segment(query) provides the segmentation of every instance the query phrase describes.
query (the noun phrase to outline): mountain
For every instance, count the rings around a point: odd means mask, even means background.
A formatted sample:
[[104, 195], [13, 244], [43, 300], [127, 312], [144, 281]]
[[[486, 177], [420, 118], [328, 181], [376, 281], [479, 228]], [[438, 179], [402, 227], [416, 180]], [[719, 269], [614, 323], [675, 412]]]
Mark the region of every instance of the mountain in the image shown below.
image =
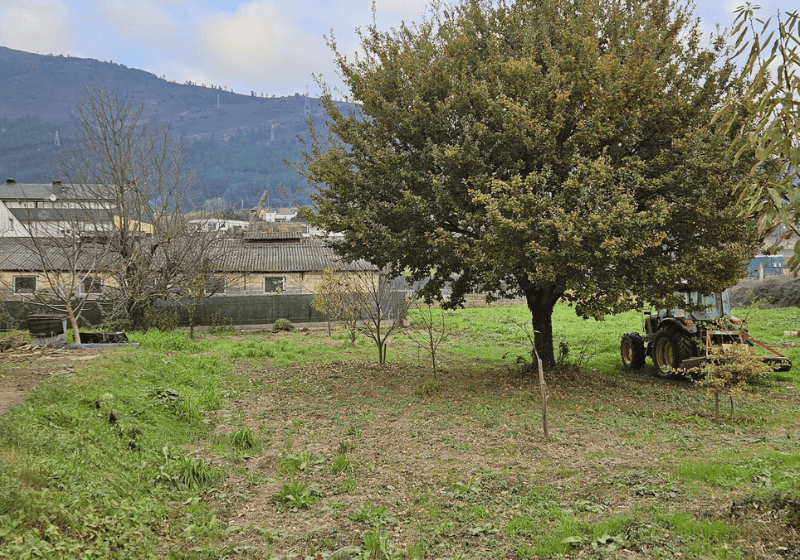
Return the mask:
[[101, 82], [144, 101], [148, 115], [170, 121], [174, 132], [185, 140], [189, 149], [189, 161], [197, 167], [197, 184], [193, 187], [198, 206], [208, 199], [222, 199], [228, 207], [253, 207], [266, 189], [274, 205], [308, 204], [311, 187], [282, 160], [299, 161], [300, 154], [298, 135], [307, 136], [306, 116], [310, 114], [320, 123], [323, 113], [320, 101], [303, 95], [270, 98], [239, 94], [213, 86], [174, 83], [148, 72], [115, 63], [67, 56], [41, 55], [0, 47], [0, 81], [3, 93], [0, 97], [0, 180], [11, 177], [24, 182], [48, 182], [57, 178], [54, 166], [55, 152], [75, 140], [75, 128], [70, 115], [77, 101], [88, 87]]

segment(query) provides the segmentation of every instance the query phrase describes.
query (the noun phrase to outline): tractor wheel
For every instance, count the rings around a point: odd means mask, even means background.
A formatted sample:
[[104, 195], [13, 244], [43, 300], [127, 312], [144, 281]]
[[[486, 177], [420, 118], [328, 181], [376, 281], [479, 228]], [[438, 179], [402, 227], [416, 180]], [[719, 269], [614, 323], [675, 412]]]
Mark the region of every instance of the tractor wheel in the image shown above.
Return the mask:
[[657, 332], [653, 341], [652, 359], [656, 368], [656, 374], [665, 378], [675, 376], [678, 370], [681, 362], [691, 356], [691, 341], [673, 328], [666, 328]]
[[620, 350], [622, 362], [626, 370], [637, 370], [642, 368], [645, 364], [646, 352], [644, 342], [639, 333], [633, 332], [629, 332], [622, 337]]

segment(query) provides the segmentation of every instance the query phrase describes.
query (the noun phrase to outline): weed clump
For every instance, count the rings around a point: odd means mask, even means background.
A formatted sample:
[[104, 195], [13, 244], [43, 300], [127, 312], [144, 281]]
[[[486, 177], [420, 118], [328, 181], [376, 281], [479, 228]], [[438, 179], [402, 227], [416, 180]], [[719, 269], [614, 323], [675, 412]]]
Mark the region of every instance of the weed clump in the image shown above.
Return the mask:
[[290, 332], [296, 329], [290, 320], [283, 318], [276, 321], [273, 325], [272, 329], [271, 329], [273, 333], [282, 332]]
[[325, 461], [322, 459], [314, 458], [310, 453], [304, 451], [298, 454], [286, 453], [280, 458], [278, 468], [278, 474], [283, 475], [294, 476], [298, 471], [303, 472], [310, 470], [311, 468]]
[[163, 352], [183, 352], [194, 353], [199, 351], [202, 346], [198, 343], [192, 340], [187, 333], [180, 331], [162, 331], [158, 329], [152, 329], [147, 332], [136, 337], [141, 345], [156, 350]]
[[347, 454], [348, 453], [341, 453], [334, 456], [331, 461], [331, 471], [335, 474], [339, 474], [352, 471], [354, 467]]
[[273, 502], [278, 506], [293, 509], [307, 509], [320, 500], [322, 496], [322, 492], [320, 488], [317, 484], [297, 480], [292, 478], [289, 482], [285, 483], [282, 487], [273, 497]]
[[800, 529], [800, 495], [789, 493], [774, 492], [764, 497], [758, 497], [751, 495], [733, 502], [730, 509], [731, 516], [735, 518], [747, 517], [757, 515], [781, 516], [788, 526], [796, 530]]
[[437, 380], [427, 380], [414, 390], [416, 396], [422, 399], [432, 396], [442, 391], [442, 384]]
[[221, 480], [223, 472], [211, 466], [202, 459], [197, 457], [170, 450], [166, 445], [162, 451], [164, 462], [155, 478], [157, 484], [162, 484], [174, 489], [197, 489], [211, 486]]
[[275, 351], [271, 348], [259, 342], [251, 342], [244, 345], [240, 345], [232, 349], [229, 354], [232, 359], [251, 358], [275, 358]]
[[255, 449], [258, 445], [256, 437], [250, 428], [243, 426], [238, 429], [231, 434], [231, 445], [235, 450], [243, 451]]

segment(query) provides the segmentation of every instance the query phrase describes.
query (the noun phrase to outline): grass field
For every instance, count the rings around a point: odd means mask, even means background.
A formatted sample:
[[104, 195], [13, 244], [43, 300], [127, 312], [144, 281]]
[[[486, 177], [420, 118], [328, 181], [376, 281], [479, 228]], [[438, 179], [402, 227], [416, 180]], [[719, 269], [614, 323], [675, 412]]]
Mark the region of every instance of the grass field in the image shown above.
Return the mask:
[[[565, 365], [547, 374], [549, 438], [544, 438], [538, 379], [525, 372], [531, 344], [518, 324], [529, 319], [526, 308], [496, 306], [444, 312], [449, 335], [438, 350], [436, 378], [415, 324], [389, 339], [388, 364], [376, 365], [374, 345], [362, 336], [351, 347], [346, 331], [321, 328], [276, 333], [204, 332], [192, 341], [183, 332], [137, 335], [142, 347], [111, 350], [45, 382], [0, 419], [0, 558], [476, 558], [800, 558], [800, 339], [783, 337], [784, 331], [800, 329], [800, 308], [737, 310], [755, 337], [786, 354], [797, 364], [792, 372], [775, 374], [734, 399], [734, 417], [730, 419], [726, 397], [721, 421], [715, 421], [713, 396], [689, 381], [657, 379], [649, 362], [642, 372], [625, 372], [619, 360], [619, 336], [642, 327], [640, 314], [630, 313], [598, 322], [578, 320], [566, 305], [556, 308], [556, 347]], [[23, 368], [51, 366], [31, 359], [0, 364], [6, 377]]]

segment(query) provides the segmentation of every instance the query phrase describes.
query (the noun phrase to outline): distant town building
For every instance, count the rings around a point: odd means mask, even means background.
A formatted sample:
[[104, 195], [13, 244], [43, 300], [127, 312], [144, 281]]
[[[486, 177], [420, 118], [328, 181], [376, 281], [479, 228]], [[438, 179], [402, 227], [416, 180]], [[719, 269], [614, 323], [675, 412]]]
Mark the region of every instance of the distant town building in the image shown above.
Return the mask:
[[72, 227], [78, 226], [83, 231], [101, 231], [113, 229], [112, 215], [110, 203], [96, 195], [96, 190], [78, 185], [63, 184], [59, 181], [45, 184], [18, 183], [10, 177], [4, 184], [0, 184], [0, 235], [4, 237], [27, 237], [32, 234], [38, 235], [70, 234]]
[[762, 279], [766, 276], [784, 275], [784, 255], [757, 255], [750, 263], [748, 269], [748, 277], [753, 278], [760, 278]]

